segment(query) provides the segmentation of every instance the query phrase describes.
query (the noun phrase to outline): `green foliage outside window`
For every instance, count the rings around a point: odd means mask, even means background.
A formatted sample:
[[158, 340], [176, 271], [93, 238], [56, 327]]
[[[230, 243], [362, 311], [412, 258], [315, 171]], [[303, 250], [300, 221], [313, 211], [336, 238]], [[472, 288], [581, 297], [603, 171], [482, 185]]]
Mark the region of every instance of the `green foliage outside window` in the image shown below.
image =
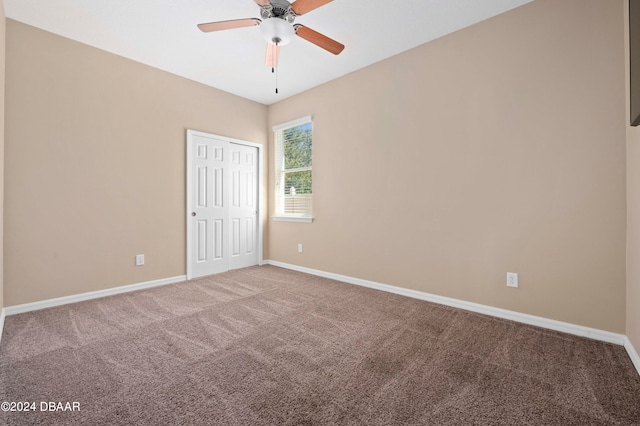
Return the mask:
[[311, 123], [306, 123], [295, 127], [287, 129], [283, 131], [285, 182], [284, 190], [286, 195], [290, 195], [291, 187], [295, 187], [295, 195], [308, 194], [312, 194], [312, 174], [311, 170], [296, 171], [286, 172], [288, 170], [304, 168], [308, 168], [312, 166], [312, 130]]

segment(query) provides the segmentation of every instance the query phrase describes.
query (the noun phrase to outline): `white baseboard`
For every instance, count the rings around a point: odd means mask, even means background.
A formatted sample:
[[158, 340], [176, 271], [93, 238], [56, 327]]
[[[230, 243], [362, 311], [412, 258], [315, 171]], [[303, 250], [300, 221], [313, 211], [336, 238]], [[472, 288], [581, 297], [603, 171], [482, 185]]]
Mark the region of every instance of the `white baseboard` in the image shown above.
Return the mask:
[[129, 292], [160, 286], [185, 281], [186, 275], [172, 277], [144, 282], [101, 290], [62, 297], [24, 304], [9, 306], [3, 309], [1, 318], [4, 322], [4, 315], [12, 315], [53, 307], [83, 301], [114, 295]]
[[6, 315], [5, 308], [2, 308], [0, 311], [0, 343], [2, 337], [4, 325], [5, 317]]
[[625, 338], [624, 346], [635, 367], [639, 374], [640, 374], [640, 357], [638, 353], [630, 340], [626, 335]]
[[410, 297], [496, 317], [553, 330], [615, 344], [627, 346], [624, 342], [628, 340], [625, 335], [568, 323], [494, 307], [442, 296], [361, 279], [327, 272], [271, 260], [265, 263], [276, 266], [357, 285]]

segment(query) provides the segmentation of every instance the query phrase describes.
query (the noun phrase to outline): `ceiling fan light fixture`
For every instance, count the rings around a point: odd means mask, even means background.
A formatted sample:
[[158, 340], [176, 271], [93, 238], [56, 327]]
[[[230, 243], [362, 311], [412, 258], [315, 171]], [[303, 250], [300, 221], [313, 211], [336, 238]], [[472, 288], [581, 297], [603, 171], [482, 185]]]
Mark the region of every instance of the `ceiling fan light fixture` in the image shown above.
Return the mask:
[[282, 18], [273, 17], [265, 20], [260, 25], [262, 36], [267, 42], [281, 46], [288, 44], [292, 39], [295, 34], [295, 31], [292, 25]]

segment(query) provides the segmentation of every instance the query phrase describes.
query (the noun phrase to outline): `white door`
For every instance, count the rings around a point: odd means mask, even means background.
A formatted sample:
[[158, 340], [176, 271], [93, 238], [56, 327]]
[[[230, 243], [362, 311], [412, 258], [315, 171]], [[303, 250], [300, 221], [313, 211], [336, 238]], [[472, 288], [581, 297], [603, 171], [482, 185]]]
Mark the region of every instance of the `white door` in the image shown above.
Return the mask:
[[191, 166], [188, 172], [191, 177], [190, 184], [191, 197], [190, 216], [190, 238], [188, 238], [191, 251], [190, 259], [192, 276], [203, 276], [228, 270], [226, 255], [228, 244], [228, 234], [225, 230], [228, 226], [228, 191], [225, 191], [225, 177], [228, 173], [228, 157], [225, 153], [228, 142], [193, 134], [191, 144]]
[[231, 231], [230, 236], [230, 249], [229, 270], [258, 264], [257, 246], [257, 148], [238, 144], [231, 143], [229, 148], [231, 163], [229, 167], [231, 175], [230, 216]]
[[223, 138], [200, 132], [188, 131], [187, 138], [187, 277], [192, 278], [258, 264], [258, 192], [258, 151], [256, 147], [242, 145]]

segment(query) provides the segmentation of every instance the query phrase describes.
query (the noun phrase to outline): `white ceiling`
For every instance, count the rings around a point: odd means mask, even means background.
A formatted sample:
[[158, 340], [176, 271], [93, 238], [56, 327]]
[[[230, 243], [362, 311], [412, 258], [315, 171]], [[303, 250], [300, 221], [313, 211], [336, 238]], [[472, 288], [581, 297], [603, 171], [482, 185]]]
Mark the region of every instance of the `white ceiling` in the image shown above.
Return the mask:
[[279, 94], [275, 94], [275, 78], [270, 69], [264, 66], [266, 43], [261, 37], [259, 27], [248, 27], [205, 34], [196, 28], [197, 23], [246, 18], [260, 18], [259, 6], [251, 0], [4, 0], [6, 17], [16, 20], [255, 101], [268, 105], [452, 32], [532, 1], [526, 0], [336, 0], [297, 18], [296, 21], [344, 44], [346, 48], [340, 55], [335, 56], [298, 37], [281, 49], [278, 71]]

